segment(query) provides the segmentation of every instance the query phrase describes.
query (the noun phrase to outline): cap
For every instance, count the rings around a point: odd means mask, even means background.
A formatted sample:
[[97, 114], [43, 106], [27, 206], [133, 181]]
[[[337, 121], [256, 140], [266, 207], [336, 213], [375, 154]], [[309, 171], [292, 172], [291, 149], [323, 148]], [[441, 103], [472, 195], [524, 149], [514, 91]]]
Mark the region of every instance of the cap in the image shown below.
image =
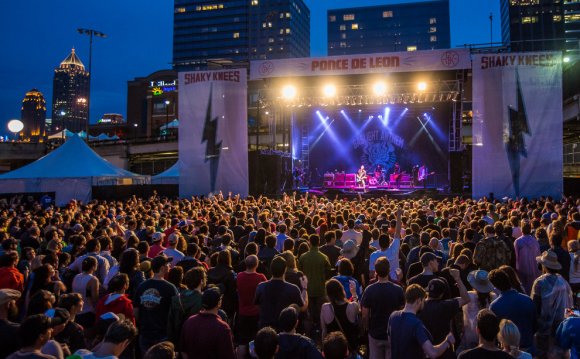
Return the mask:
[[447, 290], [447, 286], [446, 284], [442, 279], [438, 278], [435, 278], [430, 280], [428, 284], [427, 291], [429, 293], [429, 297], [434, 298], [439, 298], [443, 296]]
[[82, 225], [78, 223], [76, 224], [72, 227], [72, 231], [77, 232], [75, 233], [79, 233], [83, 231], [84, 229]]
[[0, 289], [0, 305], [3, 305], [7, 303], [12, 300], [18, 300], [21, 296], [21, 292], [18, 291], [13, 289], [3, 288], [5, 289]]
[[151, 269], [155, 272], [156, 272], [162, 267], [168, 263], [172, 263], [173, 259], [173, 257], [169, 257], [164, 254], [161, 254], [152, 259], [151, 264]]
[[121, 313], [118, 313], [116, 314], [112, 312], [105, 312], [98, 318], [101, 320], [109, 320], [120, 321], [124, 320], [125, 316]]
[[160, 232], [154, 232], [152, 236], [152, 241], [155, 242], [161, 241], [165, 236], [165, 234]]
[[51, 318], [51, 326], [57, 326], [65, 323], [69, 321], [70, 317], [70, 313], [66, 309], [60, 308], [50, 308], [52, 309], [48, 309], [44, 314], [48, 317]]
[[430, 252], [426, 252], [421, 256], [420, 260], [423, 267], [427, 266], [429, 262], [430, 262], [433, 260], [441, 260], [442, 258], [435, 255], [434, 253]]
[[179, 239], [179, 234], [177, 233], [173, 233], [168, 236], [168, 242], [171, 243], [177, 243]]
[[205, 290], [202, 295], [202, 308], [207, 309], [211, 309], [216, 308], [222, 296], [222, 295], [220, 291], [217, 287], [213, 287]]
[[548, 212], [547, 212], [543, 214], [541, 218], [544, 219], [548, 219], [548, 221], [551, 217], [550, 213]]

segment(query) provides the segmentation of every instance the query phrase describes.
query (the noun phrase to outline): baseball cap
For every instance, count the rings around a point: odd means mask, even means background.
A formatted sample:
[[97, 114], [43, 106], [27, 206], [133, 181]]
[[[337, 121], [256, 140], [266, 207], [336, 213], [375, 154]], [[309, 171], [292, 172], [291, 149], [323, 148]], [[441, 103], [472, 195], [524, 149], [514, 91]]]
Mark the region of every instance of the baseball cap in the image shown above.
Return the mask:
[[70, 313], [66, 309], [60, 308], [50, 308], [52, 309], [48, 309], [44, 314], [48, 317], [51, 318], [51, 326], [57, 326], [65, 323], [69, 321], [70, 317]]
[[429, 281], [427, 288], [427, 292], [429, 293], [429, 297], [434, 298], [439, 298], [443, 296], [447, 289], [446, 283], [441, 279], [439, 278], [434, 278]]
[[21, 293], [18, 291], [13, 289], [3, 288], [5, 289], [0, 289], [0, 305], [3, 305], [7, 303], [12, 300], [17, 300], [21, 297]]
[[160, 232], [154, 232], [152, 236], [152, 241], [155, 242], [161, 241], [165, 236], [165, 234]]
[[433, 260], [441, 260], [441, 257], [436, 256], [434, 253], [430, 252], [427, 252], [423, 254], [420, 259], [422, 266], [424, 267], [430, 262]]
[[222, 297], [222, 295], [218, 287], [213, 287], [205, 290], [202, 295], [202, 308], [207, 309], [212, 309], [216, 307]]
[[156, 272], [162, 267], [168, 263], [172, 263], [173, 259], [173, 257], [169, 257], [163, 254], [157, 256], [151, 260], [151, 269], [155, 272]]

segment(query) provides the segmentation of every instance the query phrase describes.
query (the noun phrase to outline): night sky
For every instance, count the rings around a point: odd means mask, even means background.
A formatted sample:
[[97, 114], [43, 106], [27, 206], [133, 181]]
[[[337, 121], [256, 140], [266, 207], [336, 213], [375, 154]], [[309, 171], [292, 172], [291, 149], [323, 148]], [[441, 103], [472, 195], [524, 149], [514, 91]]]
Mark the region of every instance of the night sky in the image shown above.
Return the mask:
[[[96, 29], [108, 35], [106, 39], [95, 38], [93, 45], [93, 70], [91, 100], [91, 123], [95, 122], [104, 113], [120, 113], [126, 116], [127, 81], [137, 77], [145, 76], [157, 70], [170, 68], [172, 56], [172, 34], [173, 0], [116, 0], [82, 1], [60, 0], [55, 1], [39, 0], [23, 1], [0, 1], [0, 106], [0, 134], [7, 134], [6, 124], [9, 119], [20, 118], [20, 104], [26, 92], [33, 88], [39, 89], [44, 95], [47, 102], [47, 117], [51, 117], [52, 85], [53, 71], [74, 47], [84, 64], [88, 68], [89, 37], [77, 34], [76, 29], [80, 27]], [[500, 28], [499, 0], [450, 0], [451, 16], [451, 40], [453, 48], [464, 44], [488, 43], [490, 39], [489, 12], [494, 14], [493, 27], [494, 41], [500, 41]], [[326, 56], [326, 9], [332, 8], [412, 2], [408, 0], [305, 0], [311, 11], [311, 56]]]

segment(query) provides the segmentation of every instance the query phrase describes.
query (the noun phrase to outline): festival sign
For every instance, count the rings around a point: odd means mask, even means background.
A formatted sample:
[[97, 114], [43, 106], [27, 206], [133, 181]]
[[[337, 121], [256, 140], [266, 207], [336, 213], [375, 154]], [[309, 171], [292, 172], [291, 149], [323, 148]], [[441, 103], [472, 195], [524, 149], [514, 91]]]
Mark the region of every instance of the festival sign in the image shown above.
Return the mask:
[[473, 158], [472, 162], [473, 196], [479, 197], [494, 193], [496, 198], [506, 197], [536, 197], [548, 195], [557, 198], [561, 197], [563, 186], [563, 155], [562, 66], [562, 57], [560, 52], [543, 52], [537, 53], [485, 54], [475, 55], [473, 65]]
[[248, 146], [247, 127], [247, 81], [245, 68], [233, 70], [180, 72], [178, 77], [179, 91], [179, 160], [181, 161], [179, 185], [180, 196], [205, 195], [222, 191], [225, 195], [229, 192], [246, 196], [249, 186], [247, 150]]
[[300, 58], [257, 61], [252, 61], [250, 65], [250, 80], [279, 77], [290, 77], [332, 75], [342, 75], [376, 73], [423, 71], [434, 71], [467, 69], [471, 67], [470, 52], [466, 49], [447, 49], [445, 50], [437, 50], [402, 52], [381, 53], [361, 55], [362, 54], [352, 55], [323, 57], [315, 58]]

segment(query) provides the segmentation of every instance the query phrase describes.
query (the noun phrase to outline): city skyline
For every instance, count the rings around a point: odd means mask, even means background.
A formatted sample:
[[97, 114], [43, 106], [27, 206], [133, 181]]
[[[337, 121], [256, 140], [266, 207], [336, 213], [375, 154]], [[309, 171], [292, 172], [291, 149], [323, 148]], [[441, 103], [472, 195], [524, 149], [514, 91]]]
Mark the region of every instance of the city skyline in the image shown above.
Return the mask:
[[[3, 36], [3, 51], [9, 55], [0, 58], [0, 89], [4, 95], [0, 99], [0, 134], [7, 134], [6, 124], [9, 119], [20, 117], [20, 103], [25, 93], [32, 88], [38, 88], [46, 97], [47, 105], [52, 103], [52, 82], [53, 70], [73, 46], [83, 62], [88, 63], [88, 37], [79, 35], [75, 29], [83, 27], [94, 28], [108, 35], [107, 39], [96, 39], [93, 45], [93, 75], [91, 89], [91, 124], [108, 111], [126, 115], [127, 82], [137, 77], [147, 76], [154, 71], [171, 68], [173, 24], [173, 2], [151, 0], [114, 2], [110, 0], [86, 3], [81, 7], [75, 2], [68, 0], [61, 1], [59, 8], [55, 9], [53, 4], [38, 0], [33, 0], [27, 3], [7, 2], [0, 5], [0, 31], [11, 36]], [[493, 41], [500, 41], [499, 0], [475, 1], [450, 0], [451, 31], [451, 46], [455, 47], [463, 44], [486, 43], [490, 40], [489, 13], [494, 13], [493, 28]], [[305, 0], [311, 11], [311, 56], [326, 56], [326, 10], [333, 8], [353, 7], [351, 2], [345, 0], [329, 1]], [[412, 2], [408, 1], [360, 0], [356, 6], [366, 6]], [[51, 107], [46, 112], [51, 113]]]

